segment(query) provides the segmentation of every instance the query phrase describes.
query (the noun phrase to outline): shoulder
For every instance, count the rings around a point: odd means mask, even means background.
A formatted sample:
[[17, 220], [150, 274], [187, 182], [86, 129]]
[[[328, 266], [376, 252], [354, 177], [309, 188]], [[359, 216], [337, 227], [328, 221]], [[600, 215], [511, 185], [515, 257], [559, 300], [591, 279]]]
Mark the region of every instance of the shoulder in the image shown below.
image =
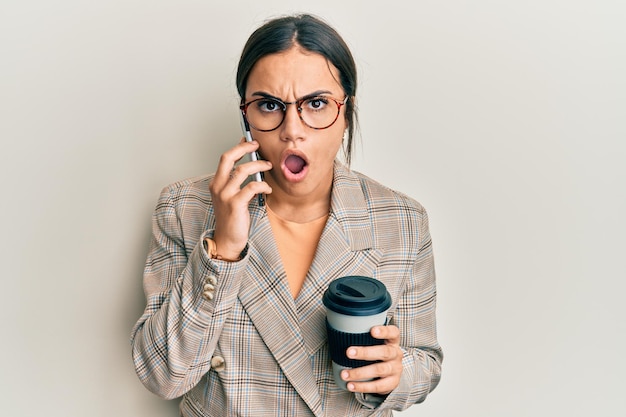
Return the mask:
[[153, 221], [158, 230], [174, 239], [178, 239], [180, 245], [187, 248], [188, 255], [195, 246], [198, 239], [207, 228], [210, 223], [210, 214], [212, 210], [211, 196], [208, 185], [214, 175], [203, 175], [174, 182], [162, 188], [156, 207], [153, 213]]
[[428, 223], [428, 216], [425, 208], [416, 200], [406, 194], [390, 188], [371, 178], [359, 172], [354, 172], [354, 176], [359, 181], [365, 200], [375, 237], [380, 246], [388, 248], [399, 247], [405, 255], [409, 251], [416, 256], [420, 247], [427, 245], [430, 239]]
[[161, 197], [164, 197], [175, 203], [178, 203], [190, 199], [195, 199], [209, 203], [211, 198], [209, 190], [209, 184], [215, 174], [206, 174], [200, 176], [192, 177], [180, 180], [172, 183], [164, 187], [161, 191]]
[[162, 188], [157, 204], [156, 209], [157, 215], [183, 217], [187, 218], [189, 216], [195, 217], [199, 216], [204, 217], [207, 210], [211, 205], [211, 195], [209, 189], [209, 184], [213, 177], [213, 173], [184, 179], [172, 183]]
[[406, 194], [388, 187], [362, 173], [356, 171], [352, 171], [353, 175], [358, 179], [368, 205], [372, 211], [381, 210], [395, 210], [399, 212], [404, 212], [408, 214], [412, 214], [419, 217], [426, 215], [426, 210], [418, 201]]

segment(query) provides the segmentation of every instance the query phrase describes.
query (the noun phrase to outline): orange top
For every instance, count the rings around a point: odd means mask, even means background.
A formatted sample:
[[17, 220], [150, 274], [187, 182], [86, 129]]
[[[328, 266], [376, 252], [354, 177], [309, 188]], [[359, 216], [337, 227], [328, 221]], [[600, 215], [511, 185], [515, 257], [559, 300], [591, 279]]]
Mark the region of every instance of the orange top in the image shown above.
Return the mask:
[[269, 205], [266, 204], [268, 217], [286, 273], [292, 296], [296, 298], [301, 289], [315, 254], [317, 247], [320, 238], [327, 220], [328, 214], [309, 222], [303, 223], [298, 223], [286, 220], [280, 217], [270, 209]]

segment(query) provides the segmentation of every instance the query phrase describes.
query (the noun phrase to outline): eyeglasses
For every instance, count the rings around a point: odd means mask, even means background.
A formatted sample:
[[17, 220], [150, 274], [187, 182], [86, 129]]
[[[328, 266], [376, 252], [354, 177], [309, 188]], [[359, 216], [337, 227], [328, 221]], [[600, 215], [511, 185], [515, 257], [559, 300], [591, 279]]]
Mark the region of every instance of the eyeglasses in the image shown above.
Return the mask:
[[343, 101], [327, 96], [313, 96], [311, 97], [305, 97], [292, 102], [284, 102], [278, 99], [270, 97], [259, 98], [241, 105], [240, 108], [245, 116], [250, 126], [259, 131], [266, 132], [272, 131], [278, 128], [284, 121], [288, 105], [295, 104], [300, 118], [303, 123], [309, 127], [318, 130], [325, 129], [333, 125], [339, 117], [340, 109], [347, 101], [350, 96], [346, 96]]

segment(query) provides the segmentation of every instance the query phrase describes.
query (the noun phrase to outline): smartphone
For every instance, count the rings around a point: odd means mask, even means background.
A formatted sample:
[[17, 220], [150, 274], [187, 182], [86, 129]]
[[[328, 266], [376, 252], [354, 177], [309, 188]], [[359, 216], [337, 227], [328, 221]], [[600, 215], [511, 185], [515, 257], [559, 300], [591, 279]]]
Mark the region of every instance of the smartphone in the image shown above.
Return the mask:
[[[242, 111], [241, 113], [240, 122], [241, 122], [241, 126], [246, 142], [252, 142], [252, 138], [249, 125]], [[258, 172], [253, 175], [255, 181], [260, 182], [264, 181], [264, 177], [262, 172]], [[259, 206], [263, 206], [265, 203], [265, 198], [263, 194], [259, 192], [258, 197], [258, 202]], [[250, 158], [253, 162], [259, 160], [259, 156], [257, 151], [250, 153]]]

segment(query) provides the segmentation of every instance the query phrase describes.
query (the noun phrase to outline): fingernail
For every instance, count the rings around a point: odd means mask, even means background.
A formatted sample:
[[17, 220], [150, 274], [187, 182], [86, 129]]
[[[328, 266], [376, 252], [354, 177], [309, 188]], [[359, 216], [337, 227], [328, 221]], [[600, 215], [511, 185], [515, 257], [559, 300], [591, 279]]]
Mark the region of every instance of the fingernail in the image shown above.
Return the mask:
[[356, 349], [352, 348], [350, 348], [347, 353], [347, 354], [349, 357], [353, 357], [355, 356], [357, 352], [356, 353]]
[[347, 384], [347, 387], [349, 391], [354, 391], [355, 388], [353, 384], [352, 383], [348, 383], [350, 384]]
[[346, 371], [342, 371], [341, 376], [342, 379], [347, 380], [349, 377], [349, 373]]

